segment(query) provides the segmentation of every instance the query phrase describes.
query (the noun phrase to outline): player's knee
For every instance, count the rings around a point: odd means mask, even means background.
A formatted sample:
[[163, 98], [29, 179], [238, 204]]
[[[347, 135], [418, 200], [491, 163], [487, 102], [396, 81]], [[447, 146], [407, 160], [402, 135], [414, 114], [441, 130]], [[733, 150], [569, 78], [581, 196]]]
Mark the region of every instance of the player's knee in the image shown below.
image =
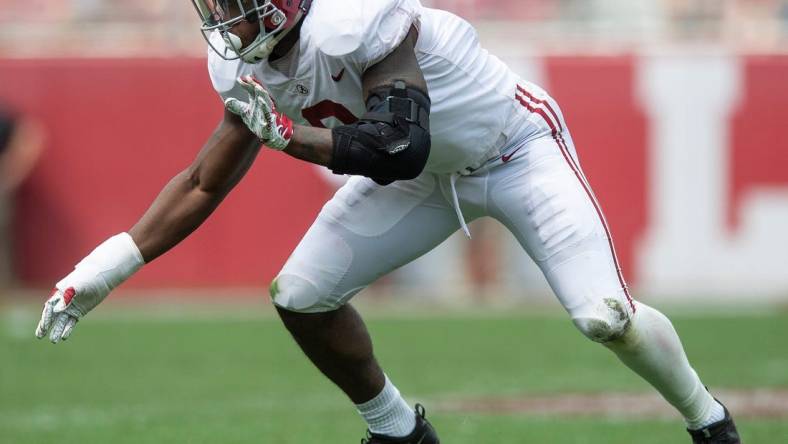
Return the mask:
[[306, 280], [297, 276], [288, 274], [279, 275], [271, 284], [270, 289], [270, 295], [274, 304], [278, 307], [288, 311], [300, 313], [316, 313], [332, 311], [340, 308], [326, 299], [326, 295], [322, 294], [313, 284]]
[[583, 312], [573, 316], [572, 319], [577, 328], [588, 338], [594, 342], [603, 343], [614, 341], [621, 337], [626, 333], [630, 326], [631, 315], [624, 305], [616, 299], [605, 299], [604, 301], [592, 307], [588, 307]]

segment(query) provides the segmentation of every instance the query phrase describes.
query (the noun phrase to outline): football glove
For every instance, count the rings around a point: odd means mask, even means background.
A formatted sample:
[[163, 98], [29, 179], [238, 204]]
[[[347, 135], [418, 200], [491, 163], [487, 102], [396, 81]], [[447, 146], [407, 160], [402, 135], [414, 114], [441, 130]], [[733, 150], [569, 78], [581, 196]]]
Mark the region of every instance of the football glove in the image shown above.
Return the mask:
[[123, 233], [106, 240], [76, 266], [73, 272], [57, 283], [50, 298], [45, 302], [41, 318], [35, 333], [39, 340], [48, 334], [52, 343], [68, 339], [79, 319], [84, 316], [108, 296], [111, 291], [126, 280], [144, 265], [143, 257], [130, 235]]
[[249, 101], [245, 102], [234, 98], [228, 98], [225, 102], [225, 107], [231, 112], [241, 117], [246, 126], [268, 147], [280, 151], [286, 148], [293, 134], [293, 124], [290, 118], [277, 111], [275, 103], [270, 94], [261, 83], [251, 76], [241, 76], [237, 82], [249, 94]]

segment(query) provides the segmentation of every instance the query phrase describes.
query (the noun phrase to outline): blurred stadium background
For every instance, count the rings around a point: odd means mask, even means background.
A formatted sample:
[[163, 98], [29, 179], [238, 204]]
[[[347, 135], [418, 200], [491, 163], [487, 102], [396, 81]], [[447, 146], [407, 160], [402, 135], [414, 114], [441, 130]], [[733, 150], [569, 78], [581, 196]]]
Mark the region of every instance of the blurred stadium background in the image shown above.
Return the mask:
[[[0, 163], [0, 443], [21, 442], [354, 442], [364, 427], [341, 396], [309, 366], [274, 318], [265, 289], [337, 184], [337, 178], [277, 153], [266, 152], [210, 221], [174, 251], [145, 268], [78, 327], [73, 342], [54, 348], [33, 341], [32, 331], [47, 290], [100, 241], [131, 226], [170, 177], [189, 163], [223, 111], [205, 71], [205, 47], [192, 6], [187, 1], [0, 0], [0, 107], [15, 123]], [[669, 312], [705, 382], [727, 393], [748, 443], [788, 443], [788, 143], [784, 133], [788, 107], [788, 0], [435, 0], [422, 3], [456, 12], [476, 24], [483, 44], [527, 78], [547, 88], [562, 105], [587, 174], [605, 210], [627, 278], [639, 298]], [[425, 401], [448, 443], [685, 443], [680, 421], [608, 353], [582, 339], [554, 301], [541, 276], [510, 235], [494, 223], [483, 221], [472, 224], [473, 241], [456, 235], [436, 251], [391, 275], [356, 299], [367, 315], [384, 365], [409, 397]]]

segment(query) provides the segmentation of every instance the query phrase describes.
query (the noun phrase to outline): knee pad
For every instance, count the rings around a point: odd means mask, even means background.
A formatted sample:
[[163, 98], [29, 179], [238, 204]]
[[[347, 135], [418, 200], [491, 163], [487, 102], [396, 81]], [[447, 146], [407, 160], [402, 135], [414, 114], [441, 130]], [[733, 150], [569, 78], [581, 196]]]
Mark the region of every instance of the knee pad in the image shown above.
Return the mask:
[[607, 343], [616, 340], [625, 334], [630, 327], [631, 315], [627, 305], [614, 298], [609, 298], [584, 309], [581, 313], [573, 314], [572, 319], [577, 328], [588, 338], [595, 342], [602, 343]]
[[297, 276], [288, 274], [278, 276], [271, 284], [270, 289], [270, 295], [273, 302], [276, 306], [285, 310], [300, 313], [316, 313], [333, 311], [339, 308], [341, 304], [332, 302], [328, 295], [321, 294], [313, 284], [306, 280]]

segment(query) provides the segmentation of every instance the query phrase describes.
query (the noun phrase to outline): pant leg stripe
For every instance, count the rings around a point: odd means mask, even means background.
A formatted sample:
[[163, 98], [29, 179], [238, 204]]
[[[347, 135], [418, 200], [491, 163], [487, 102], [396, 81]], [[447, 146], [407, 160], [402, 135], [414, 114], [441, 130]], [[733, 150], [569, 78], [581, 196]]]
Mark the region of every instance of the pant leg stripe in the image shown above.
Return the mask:
[[[547, 101], [532, 99], [535, 104], [529, 103], [528, 98], [534, 97], [522, 87], [517, 85], [518, 92], [522, 93], [526, 97], [521, 97], [516, 91], [515, 95], [516, 99], [527, 109], [531, 112], [540, 115], [550, 127], [552, 136], [565, 160], [578, 179], [592, 203], [605, 231], [618, 278], [633, 313], [636, 311], [633, 299], [630, 294], [618, 259], [610, 230], [599, 204], [590, 188], [590, 186], [587, 181], [568, 148], [562, 134], [563, 130], [563, 126], [556, 112]], [[555, 122], [549, 117], [548, 111], [555, 118]]]

